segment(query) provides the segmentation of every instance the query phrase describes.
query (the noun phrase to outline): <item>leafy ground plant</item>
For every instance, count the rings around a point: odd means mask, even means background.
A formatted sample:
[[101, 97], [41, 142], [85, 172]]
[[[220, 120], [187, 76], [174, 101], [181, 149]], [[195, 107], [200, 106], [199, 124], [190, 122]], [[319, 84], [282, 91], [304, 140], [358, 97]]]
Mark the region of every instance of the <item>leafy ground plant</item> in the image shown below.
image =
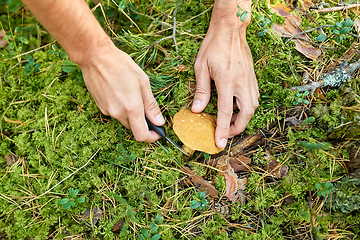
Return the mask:
[[191, 208], [193, 209], [197, 209], [202, 210], [206, 208], [208, 204], [208, 202], [206, 198], [205, 199], [206, 193], [202, 191], [203, 192], [197, 192], [196, 196], [194, 196], [194, 200], [192, 200], [191, 204]]
[[78, 189], [73, 189], [71, 186], [69, 189], [69, 198], [62, 198], [59, 202], [59, 204], [63, 206], [64, 209], [67, 209], [71, 207], [75, 207], [76, 203], [80, 204], [81, 203], [85, 202], [85, 198], [83, 197], [79, 197], [75, 196], [77, 195], [79, 191]]

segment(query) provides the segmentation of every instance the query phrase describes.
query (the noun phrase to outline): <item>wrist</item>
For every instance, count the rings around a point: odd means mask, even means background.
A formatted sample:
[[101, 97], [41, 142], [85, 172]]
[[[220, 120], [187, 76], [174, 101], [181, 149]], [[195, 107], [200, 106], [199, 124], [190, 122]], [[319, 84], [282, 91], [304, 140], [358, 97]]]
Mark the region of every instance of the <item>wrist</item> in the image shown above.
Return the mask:
[[[210, 23], [210, 27], [217, 25], [230, 30], [237, 31], [245, 31], [250, 22], [251, 16], [251, 6], [252, 0], [215, 0], [212, 14]], [[239, 10], [242, 12], [246, 11], [248, 12], [246, 20], [244, 22], [236, 15]]]

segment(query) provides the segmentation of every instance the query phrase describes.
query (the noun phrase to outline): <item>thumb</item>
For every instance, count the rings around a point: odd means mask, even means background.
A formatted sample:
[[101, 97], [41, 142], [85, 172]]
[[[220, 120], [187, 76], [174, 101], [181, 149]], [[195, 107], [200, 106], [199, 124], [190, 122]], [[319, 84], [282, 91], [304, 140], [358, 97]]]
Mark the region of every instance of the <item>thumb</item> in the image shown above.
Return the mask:
[[159, 126], [164, 125], [165, 121], [157, 102], [152, 93], [150, 83], [146, 77], [147, 81], [144, 82], [142, 89], [143, 101], [145, 110], [145, 114], [152, 123]]
[[196, 79], [196, 90], [194, 99], [192, 107], [192, 111], [197, 113], [203, 111], [210, 99], [211, 91], [210, 80], [210, 76], [208, 66], [205, 61], [201, 61], [197, 60], [195, 63], [194, 67]]

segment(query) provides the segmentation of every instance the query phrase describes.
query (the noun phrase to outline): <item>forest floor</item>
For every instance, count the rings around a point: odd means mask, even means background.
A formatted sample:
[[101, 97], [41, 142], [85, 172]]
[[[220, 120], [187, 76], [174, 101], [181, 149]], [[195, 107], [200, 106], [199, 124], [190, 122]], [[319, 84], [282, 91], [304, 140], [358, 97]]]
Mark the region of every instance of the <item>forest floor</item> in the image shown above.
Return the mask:
[[[86, 88], [79, 67], [70, 61], [66, 53], [19, 0], [0, 0], [0, 194], [0, 239], [252, 239], [360, 239], [360, 53], [360, 3], [355, 0], [340, 2], [328, 0], [324, 2], [299, 1], [271, 2], [264, 0], [253, 0], [251, 23], [247, 30], [247, 40], [252, 53], [260, 94], [260, 105], [243, 133], [230, 139], [226, 150], [216, 155], [209, 155], [198, 151], [188, 158], [163, 139], [151, 144], [136, 142], [131, 132], [114, 119], [101, 113]], [[128, 53], [148, 74], [153, 92], [166, 119], [165, 126], [168, 136], [181, 145], [172, 128], [172, 117], [181, 109], [191, 106], [195, 89], [194, 61], [210, 22], [213, 1], [203, 0], [135, 1], [115, 0], [111, 1], [88, 1], [96, 17], [117, 46]], [[214, 87], [212, 97], [204, 112], [217, 116], [217, 95]], [[237, 184], [230, 194], [229, 173]], [[240, 9], [239, 18], [244, 17], [244, 11]]]

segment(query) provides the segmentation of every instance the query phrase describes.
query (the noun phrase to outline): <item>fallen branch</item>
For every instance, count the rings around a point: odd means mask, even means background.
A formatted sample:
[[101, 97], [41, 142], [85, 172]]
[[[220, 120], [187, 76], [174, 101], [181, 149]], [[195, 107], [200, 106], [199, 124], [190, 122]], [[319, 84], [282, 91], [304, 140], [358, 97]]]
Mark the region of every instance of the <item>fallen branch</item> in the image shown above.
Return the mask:
[[[308, 39], [303, 38], [299, 37], [289, 36], [284, 35], [281, 37], [293, 39], [297, 39], [309, 42], [313, 45], [317, 47], [319, 47], [325, 49], [329, 49], [334, 50], [339, 48], [331, 47], [327, 47], [320, 44], [314, 42]], [[287, 40], [286, 43], [288, 42]]]
[[359, 60], [353, 63], [348, 66], [346, 62], [341, 63], [339, 68], [329, 73], [326, 73], [321, 76], [319, 81], [304, 85], [291, 88], [291, 90], [301, 92], [310, 91], [311, 95], [312, 96], [317, 88], [319, 88], [325, 86], [335, 87], [339, 86], [343, 83], [348, 81], [351, 77], [351, 74], [355, 72], [355, 70], [359, 68], [360, 66], [360, 58]]
[[320, 29], [324, 27], [333, 27], [333, 25], [324, 25], [320, 26], [313, 28], [309, 30], [304, 31], [294, 35], [288, 39], [285, 43], [286, 44], [294, 38], [298, 36], [306, 33], [311, 32], [315, 30]]
[[353, 8], [360, 7], [360, 3], [356, 3], [358, 4], [352, 4], [340, 6], [333, 7], [320, 9], [317, 10], [319, 14], [320, 13], [327, 13], [331, 12], [347, 10]]

